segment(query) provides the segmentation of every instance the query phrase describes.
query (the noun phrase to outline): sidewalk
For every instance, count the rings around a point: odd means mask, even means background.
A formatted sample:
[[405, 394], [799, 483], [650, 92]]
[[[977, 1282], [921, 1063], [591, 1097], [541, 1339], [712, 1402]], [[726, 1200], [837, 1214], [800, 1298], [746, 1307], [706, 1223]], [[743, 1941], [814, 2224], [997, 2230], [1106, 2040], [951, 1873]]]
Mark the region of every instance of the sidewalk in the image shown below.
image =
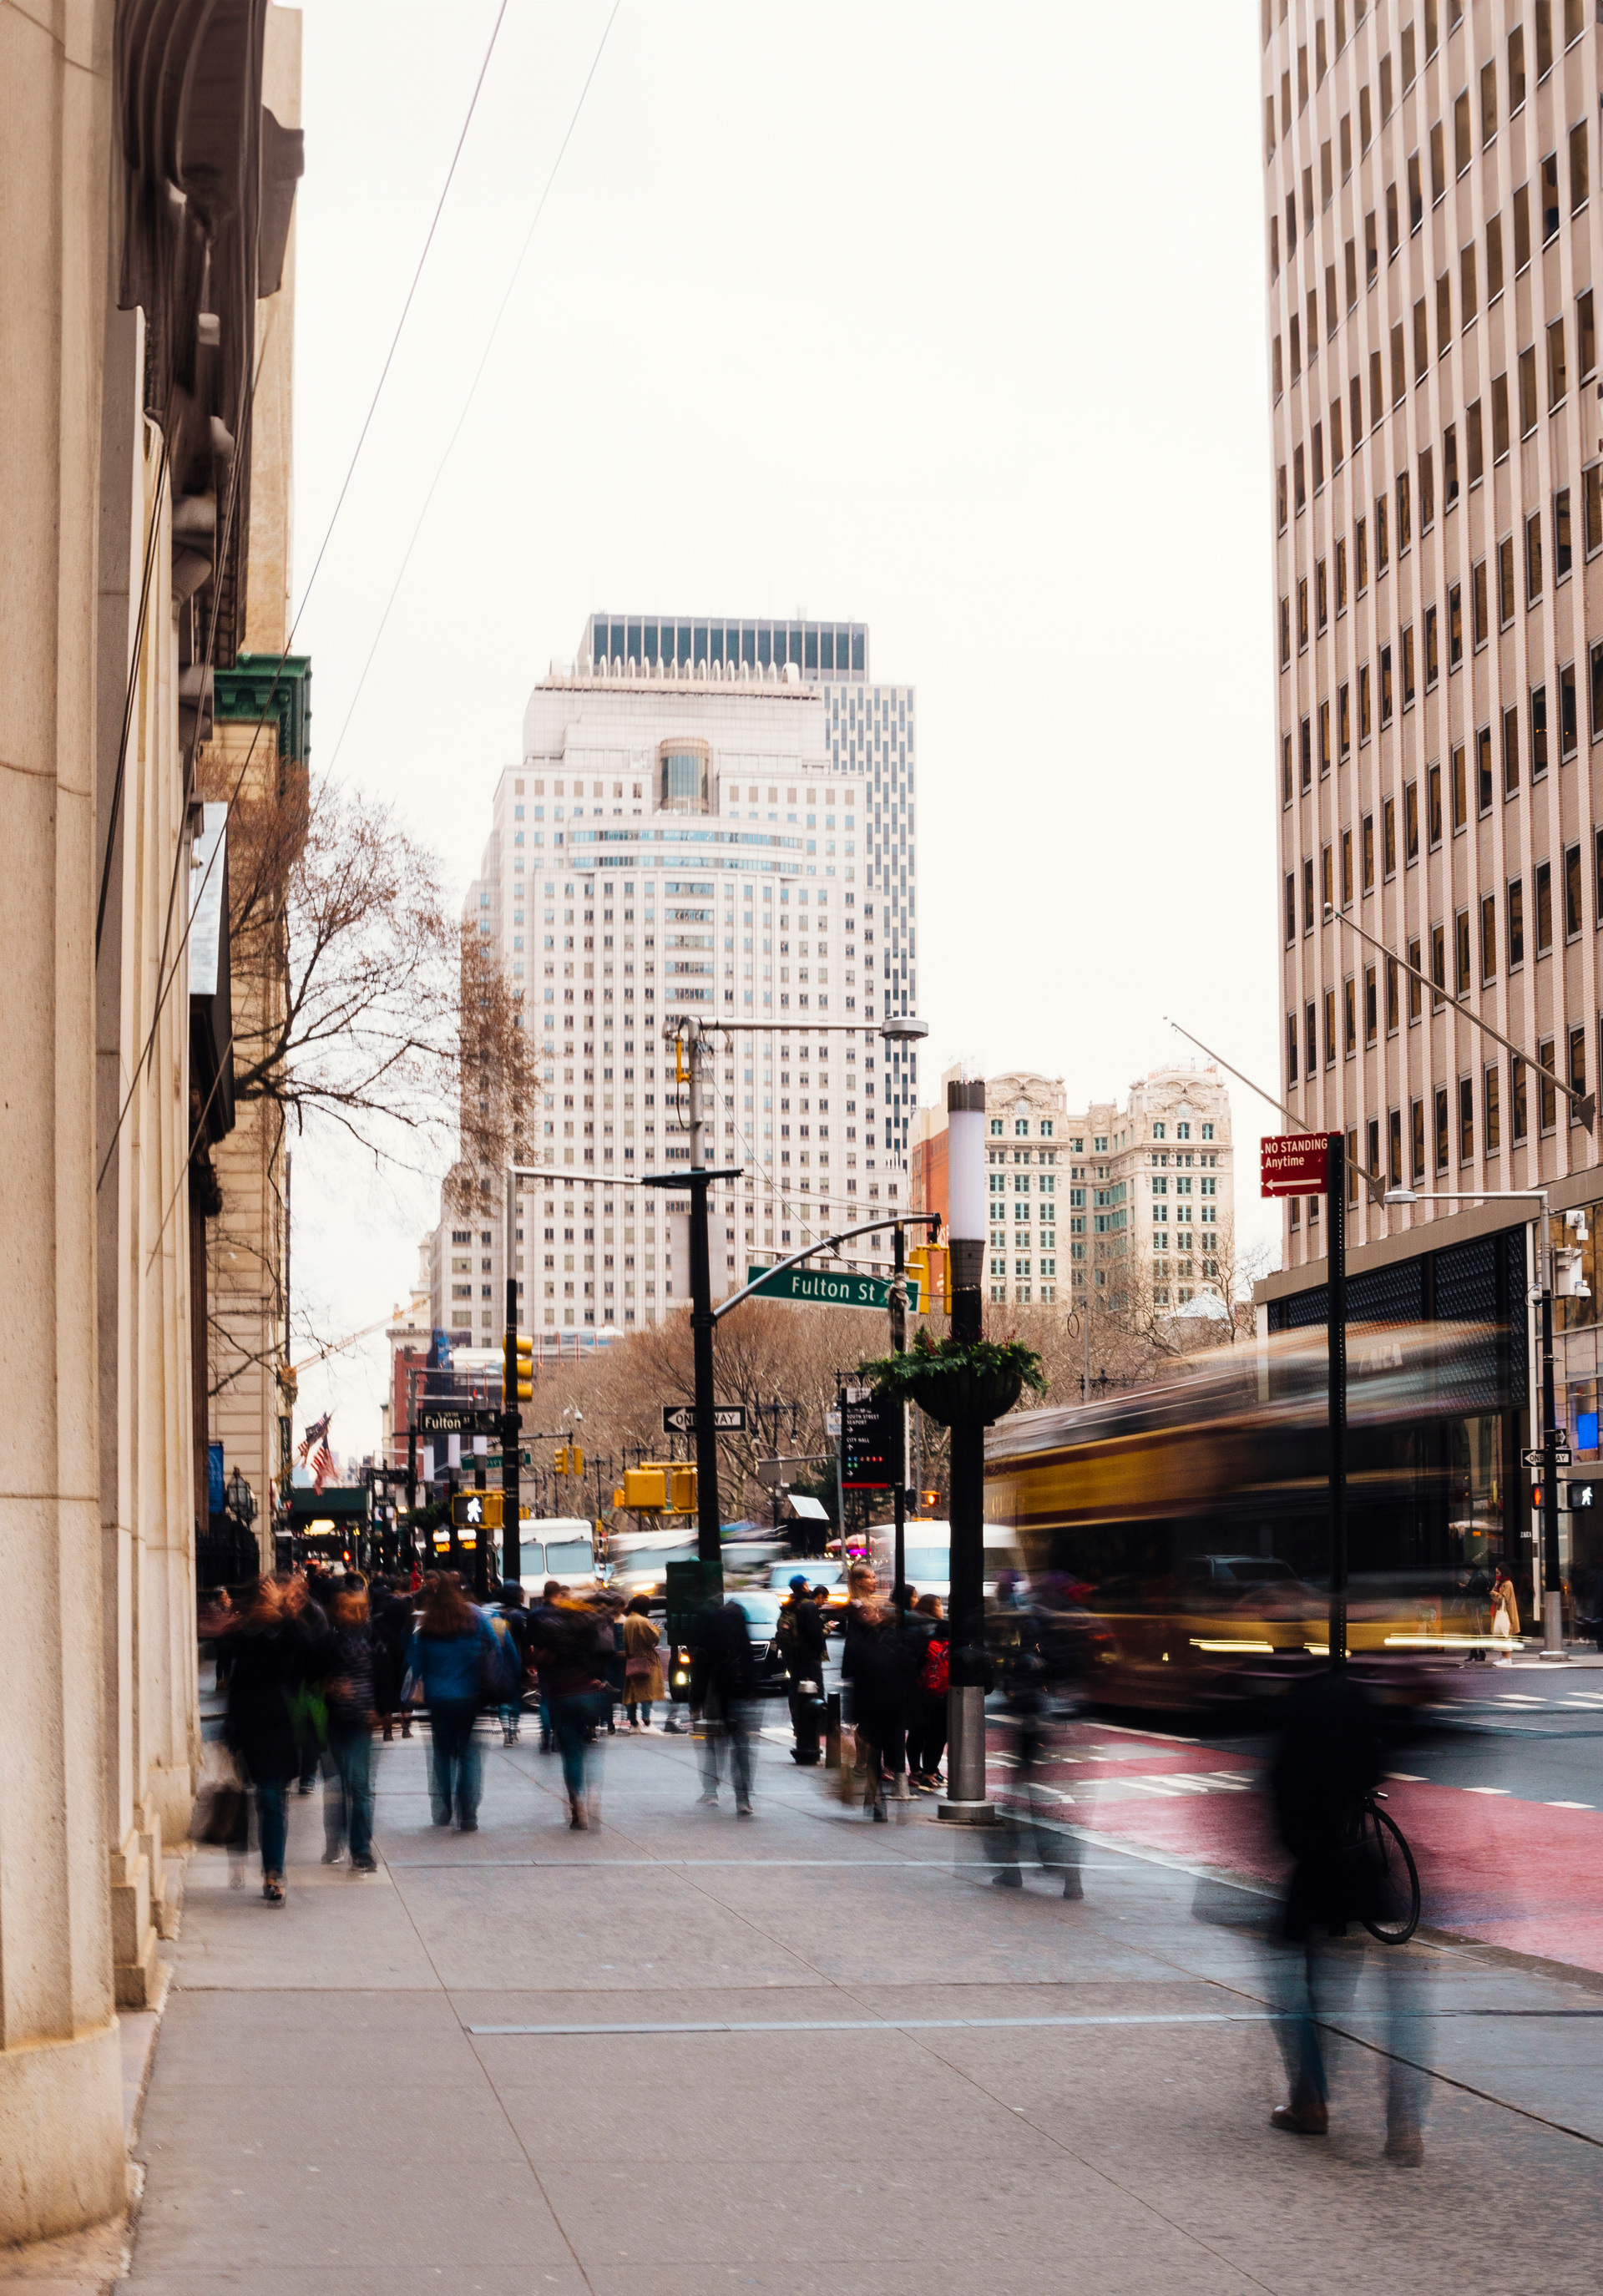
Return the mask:
[[[762, 1741], [754, 1824], [694, 1806], [699, 1782], [688, 1741], [655, 1735], [607, 1749], [599, 1831], [567, 1832], [555, 1765], [531, 1744], [488, 1754], [480, 1832], [467, 1838], [430, 1826], [420, 1742], [379, 1748], [379, 1877], [322, 1868], [319, 1798], [294, 1802], [288, 1906], [229, 1890], [221, 1852], [196, 1853], [142, 2131], [146, 2185], [128, 2288], [142, 2296], [229, 2289], [290, 2296], [415, 2296], [421, 2291], [701, 2296], [708, 2287], [903, 2296], [1318, 2290], [1504, 2291], [1582, 2285], [1595, 2266], [1603, 2107], [1594, 2068], [1603, 1993], [1464, 1948], [1411, 1948], [1431, 1982], [1417, 2056], [1433, 2070], [1423, 2168], [1384, 2163], [1379, 2010], [1367, 1973], [1340, 2043], [1330, 2137], [1313, 2143], [1272, 2133], [1266, 2117], [1282, 2090], [1255, 1920], [1264, 1901], [1186, 1871], [1182, 1861], [1108, 1842], [1087, 1847], [1084, 1904], [1066, 1904], [1035, 1875], [1022, 1892], [992, 1890], [984, 1842], [936, 1824], [927, 1804], [875, 1827]], [[1500, 2227], [1496, 2193], [1512, 2191], [1539, 2248]]]

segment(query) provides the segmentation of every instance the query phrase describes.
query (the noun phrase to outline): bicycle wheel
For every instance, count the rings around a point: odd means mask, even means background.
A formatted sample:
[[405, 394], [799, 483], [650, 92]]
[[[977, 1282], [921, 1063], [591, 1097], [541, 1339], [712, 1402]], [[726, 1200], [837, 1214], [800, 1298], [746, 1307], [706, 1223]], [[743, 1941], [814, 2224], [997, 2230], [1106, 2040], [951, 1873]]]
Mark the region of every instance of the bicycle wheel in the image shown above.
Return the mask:
[[1420, 1892], [1418, 1874], [1411, 1850], [1398, 1826], [1388, 1814], [1370, 1806], [1365, 1810], [1362, 1840], [1370, 1866], [1367, 1880], [1370, 1909], [1362, 1915], [1364, 1926], [1378, 1940], [1390, 1944], [1403, 1944], [1413, 1935], [1420, 1915]]

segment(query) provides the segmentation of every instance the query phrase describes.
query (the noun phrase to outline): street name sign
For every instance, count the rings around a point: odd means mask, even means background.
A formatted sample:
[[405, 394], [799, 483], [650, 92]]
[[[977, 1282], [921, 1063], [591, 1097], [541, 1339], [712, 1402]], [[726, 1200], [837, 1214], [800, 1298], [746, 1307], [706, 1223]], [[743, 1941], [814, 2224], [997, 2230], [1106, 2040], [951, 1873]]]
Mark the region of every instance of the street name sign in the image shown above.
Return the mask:
[[[886, 1311], [889, 1306], [890, 1280], [853, 1274], [846, 1271], [798, 1266], [770, 1271], [748, 1265], [747, 1282], [759, 1296], [811, 1304], [822, 1304]], [[920, 1309], [920, 1287], [917, 1279], [908, 1278], [906, 1283], [908, 1310], [916, 1314]]]
[[[694, 1405], [666, 1405], [662, 1406], [662, 1429], [665, 1433], [694, 1434], [697, 1431], [697, 1410]], [[713, 1409], [713, 1423], [716, 1432], [745, 1431], [746, 1414], [744, 1406], [715, 1406]]]
[[1332, 1140], [1339, 1136], [1321, 1134], [1264, 1136], [1261, 1145], [1261, 1195], [1264, 1200], [1328, 1193], [1329, 1150]]
[[500, 1433], [503, 1423], [503, 1414], [483, 1406], [426, 1405], [417, 1410], [414, 1423], [420, 1435], [470, 1435]]

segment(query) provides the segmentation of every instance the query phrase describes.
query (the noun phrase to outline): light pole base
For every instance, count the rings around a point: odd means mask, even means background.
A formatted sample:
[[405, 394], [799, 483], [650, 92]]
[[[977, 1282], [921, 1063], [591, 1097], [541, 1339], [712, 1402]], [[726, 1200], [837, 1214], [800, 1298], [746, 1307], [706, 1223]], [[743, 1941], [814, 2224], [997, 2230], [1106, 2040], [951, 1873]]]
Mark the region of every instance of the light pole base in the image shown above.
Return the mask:
[[1562, 1622], [1562, 1595], [1558, 1590], [1546, 1592], [1544, 1598], [1544, 1643], [1539, 1656], [1545, 1660], [1564, 1660], [1568, 1657], [1564, 1642]]
[[997, 1824], [999, 1816], [996, 1806], [986, 1801], [958, 1801], [943, 1799], [936, 1803], [936, 1819], [961, 1824], [982, 1826]]

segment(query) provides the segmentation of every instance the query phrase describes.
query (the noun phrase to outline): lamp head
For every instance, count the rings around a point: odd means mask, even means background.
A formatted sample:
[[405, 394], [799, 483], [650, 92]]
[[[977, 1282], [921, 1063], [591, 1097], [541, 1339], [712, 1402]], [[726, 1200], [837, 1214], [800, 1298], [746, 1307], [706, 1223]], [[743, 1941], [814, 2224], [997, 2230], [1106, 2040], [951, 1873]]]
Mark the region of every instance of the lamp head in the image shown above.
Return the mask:
[[1387, 1206], [1412, 1205], [1419, 1201], [1415, 1192], [1408, 1188], [1399, 1187], [1387, 1190], [1383, 1198], [1383, 1203]]

